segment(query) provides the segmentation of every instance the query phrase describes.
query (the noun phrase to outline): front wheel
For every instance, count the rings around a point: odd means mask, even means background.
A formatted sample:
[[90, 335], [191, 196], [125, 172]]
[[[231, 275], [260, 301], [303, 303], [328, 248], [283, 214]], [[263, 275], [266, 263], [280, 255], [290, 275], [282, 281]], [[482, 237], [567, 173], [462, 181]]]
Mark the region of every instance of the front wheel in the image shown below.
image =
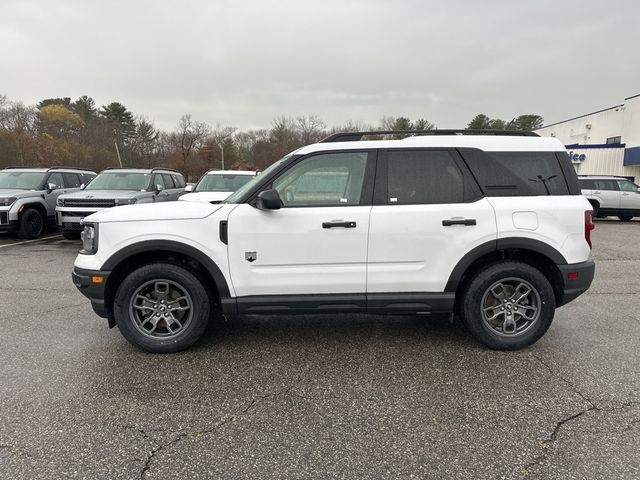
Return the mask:
[[28, 208], [20, 215], [18, 234], [18, 238], [29, 239], [34, 239], [41, 236], [45, 227], [45, 220], [40, 211], [34, 208]]
[[525, 263], [514, 261], [504, 261], [490, 266], [473, 277], [463, 293], [461, 313], [463, 323], [476, 339], [489, 348], [503, 350], [517, 350], [532, 344], [542, 337], [551, 324], [555, 311], [555, 296], [549, 281], [540, 271]]
[[131, 273], [122, 281], [115, 295], [113, 308], [115, 320], [122, 334], [129, 342], [146, 351], [158, 353], [176, 352], [188, 348], [202, 336], [209, 322], [210, 310], [210, 298], [202, 280], [193, 272], [179, 265], [168, 263], [153, 263], [139, 268]]
[[621, 215], [623, 216], [618, 216], [619, 219], [624, 222], [628, 222], [632, 220], [633, 216], [627, 215]]

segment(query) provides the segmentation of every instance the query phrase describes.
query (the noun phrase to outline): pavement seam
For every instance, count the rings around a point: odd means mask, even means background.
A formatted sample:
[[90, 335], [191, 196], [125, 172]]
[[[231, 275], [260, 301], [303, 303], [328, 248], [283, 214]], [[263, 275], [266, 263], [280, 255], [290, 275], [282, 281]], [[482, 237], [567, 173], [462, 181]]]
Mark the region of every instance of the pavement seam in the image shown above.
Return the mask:
[[209, 434], [218, 431], [223, 427], [243, 417], [260, 402], [270, 398], [288, 394], [292, 390], [293, 385], [280, 391], [262, 395], [257, 395], [252, 397], [246, 406], [236, 413], [231, 415], [211, 428], [189, 432], [177, 432], [177, 437], [168, 442], [164, 443], [160, 443], [150, 436], [145, 429], [139, 427], [127, 426], [122, 427], [135, 430], [142, 434], [144, 439], [150, 439], [156, 446], [149, 453], [140, 473], [140, 479], [144, 480], [151, 466], [152, 462], [158, 453], [171, 446], [188, 437], [196, 437]]

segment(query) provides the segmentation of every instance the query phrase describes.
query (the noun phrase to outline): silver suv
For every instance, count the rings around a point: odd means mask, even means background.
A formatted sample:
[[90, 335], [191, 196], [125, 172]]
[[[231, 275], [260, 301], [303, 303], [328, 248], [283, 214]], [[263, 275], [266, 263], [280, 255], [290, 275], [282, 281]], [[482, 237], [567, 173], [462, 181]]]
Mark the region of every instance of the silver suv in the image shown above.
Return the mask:
[[616, 216], [622, 221], [629, 221], [635, 216], [640, 216], [640, 187], [626, 177], [612, 176], [579, 176], [579, 180], [582, 193], [589, 201], [593, 207], [594, 216], [601, 217], [612, 216]]
[[61, 194], [78, 191], [96, 176], [95, 172], [80, 168], [68, 167], [35, 168], [21, 167], [8, 167], [0, 171], [0, 231], [7, 231], [16, 232], [20, 238], [32, 239], [40, 236], [45, 230], [47, 226], [55, 223], [55, 216], [56, 200]]
[[174, 201], [184, 192], [185, 182], [184, 177], [178, 171], [164, 168], [144, 169], [110, 168], [102, 172], [81, 191], [72, 194], [62, 195], [57, 199], [56, 216], [56, 222], [63, 236], [68, 239], [79, 238], [82, 229], [81, 222], [85, 217], [106, 208], [143, 203]]

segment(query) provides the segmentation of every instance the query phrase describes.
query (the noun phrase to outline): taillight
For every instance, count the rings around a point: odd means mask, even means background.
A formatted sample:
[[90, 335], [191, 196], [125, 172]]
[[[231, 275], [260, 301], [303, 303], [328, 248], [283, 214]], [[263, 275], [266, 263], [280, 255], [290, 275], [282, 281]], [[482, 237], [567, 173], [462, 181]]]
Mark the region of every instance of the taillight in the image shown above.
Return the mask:
[[584, 212], [585, 228], [584, 235], [585, 233], [585, 239], [588, 244], [590, 248], [592, 248], [591, 235], [591, 231], [595, 229], [595, 225], [592, 220], [592, 210], [588, 210]]

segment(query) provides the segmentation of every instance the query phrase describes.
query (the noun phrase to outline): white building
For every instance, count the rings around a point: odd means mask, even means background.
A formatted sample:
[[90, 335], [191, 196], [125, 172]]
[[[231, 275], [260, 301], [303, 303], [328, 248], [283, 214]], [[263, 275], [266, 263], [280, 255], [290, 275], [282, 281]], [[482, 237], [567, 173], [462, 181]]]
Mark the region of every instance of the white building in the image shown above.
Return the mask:
[[640, 180], [640, 94], [625, 99], [624, 103], [605, 109], [542, 127], [536, 131], [539, 135], [556, 137], [564, 143], [569, 153], [578, 174], [620, 175]]

